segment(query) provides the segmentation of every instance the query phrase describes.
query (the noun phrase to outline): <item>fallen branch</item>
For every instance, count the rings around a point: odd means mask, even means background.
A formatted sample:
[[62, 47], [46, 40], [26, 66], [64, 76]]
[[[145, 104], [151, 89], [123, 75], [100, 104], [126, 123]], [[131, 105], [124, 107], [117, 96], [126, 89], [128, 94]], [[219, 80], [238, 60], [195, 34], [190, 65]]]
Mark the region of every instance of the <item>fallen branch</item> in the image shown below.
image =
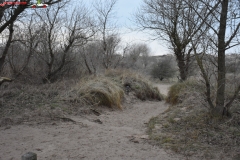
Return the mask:
[[70, 122], [77, 123], [76, 121], [70, 118], [64, 117], [54, 117], [60, 119], [66, 122]]
[[90, 109], [96, 116], [100, 116], [102, 114], [100, 113], [94, 109]]
[[0, 86], [5, 82], [12, 82], [12, 79], [5, 77], [0, 77]]

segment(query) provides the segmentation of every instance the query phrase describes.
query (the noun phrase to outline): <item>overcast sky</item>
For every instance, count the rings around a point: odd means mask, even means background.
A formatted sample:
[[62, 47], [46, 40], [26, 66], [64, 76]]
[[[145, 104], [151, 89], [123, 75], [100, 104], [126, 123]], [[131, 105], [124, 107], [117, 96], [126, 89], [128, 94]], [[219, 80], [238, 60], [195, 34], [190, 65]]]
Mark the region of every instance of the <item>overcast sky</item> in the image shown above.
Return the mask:
[[[117, 19], [117, 23], [120, 27], [119, 30], [121, 34], [123, 41], [129, 42], [136, 43], [140, 42], [148, 44], [151, 50], [152, 55], [158, 55], [167, 54], [170, 52], [167, 50], [166, 43], [164, 46], [164, 43], [159, 41], [153, 41], [149, 39], [151, 38], [149, 35], [142, 32], [133, 32], [128, 29], [130, 28], [134, 28], [133, 17], [133, 12], [134, 14], [139, 7], [140, 7], [143, 2], [143, 0], [118, 0], [117, 5], [116, 3], [115, 10]], [[96, 0], [83, 0], [88, 4], [90, 4]]]

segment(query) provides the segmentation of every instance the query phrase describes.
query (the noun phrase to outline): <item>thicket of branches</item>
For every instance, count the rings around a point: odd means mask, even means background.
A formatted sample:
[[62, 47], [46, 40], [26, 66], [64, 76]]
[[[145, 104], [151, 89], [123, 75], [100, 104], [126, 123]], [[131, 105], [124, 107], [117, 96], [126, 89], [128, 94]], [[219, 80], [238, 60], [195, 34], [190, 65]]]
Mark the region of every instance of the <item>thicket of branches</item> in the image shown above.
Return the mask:
[[[31, 10], [27, 10], [26, 6], [6, 6], [0, 9], [0, 30], [1, 36], [0, 51], [0, 72], [1, 76], [8, 76], [14, 78], [21, 77], [33, 82], [39, 81], [44, 83], [57, 81], [60, 77], [79, 76], [86, 73], [91, 74], [96, 74], [110, 68], [126, 68], [145, 69], [152, 65], [149, 61], [150, 50], [146, 44], [124, 44], [118, 31], [118, 27], [114, 13], [117, 0], [98, 0], [94, 2], [92, 9], [86, 8], [83, 2], [76, 3], [82, 5], [76, 6], [74, 10], [69, 10], [71, 0], [47, 0], [44, 2], [50, 5], [47, 9]], [[233, 48], [238, 53], [239, 40], [240, 16], [239, 10], [240, 4], [238, 0], [201, 0], [197, 1], [193, 0], [144, 0], [143, 4], [135, 15], [135, 19], [139, 29], [144, 30], [151, 30], [155, 38], [167, 41], [170, 49], [175, 56], [180, 75], [180, 79], [183, 81], [189, 77], [193, 57], [195, 57], [206, 87], [206, 99], [209, 105], [211, 112], [216, 115], [228, 115], [232, 103], [237, 97], [240, 90], [240, 85], [236, 83], [234, 92], [231, 97], [225, 97], [225, 89], [228, 81], [226, 76], [227, 70], [234, 74], [237, 66], [232, 66], [226, 63], [226, 54], [228, 50]]]
[[176, 73], [176, 70], [174, 66], [175, 66], [173, 62], [173, 57], [172, 56], [168, 56], [166, 57], [161, 59], [152, 67], [151, 74], [154, 78], [158, 78], [161, 82], [164, 79], [166, 79], [174, 77]]
[[240, 85], [235, 85], [235, 90], [231, 98], [225, 98], [225, 88], [227, 84], [226, 78], [226, 54], [229, 49], [239, 46], [240, 26], [240, 17], [239, 13], [240, 3], [238, 0], [201, 0], [197, 1], [193, 0], [184, 0], [180, 1], [176, 0], [144, 0], [144, 3], [135, 16], [136, 23], [137, 23], [140, 30], [152, 30], [155, 38], [167, 41], [171, 50], [174, 54], [178, 63], [180, 75], [182, 81], [186, 80], [189, 74], [190, 60], [192, 56], [195, 56], [203, 79], [206, 87], [206, 100], [212, 113], [217, 116], [224, 115], [229, 115], [229, 110], [231, 105], [238, 95], [240, 89]]
[[9, 77], [16, 79], [23, 79], [26, 81], [34, 83], [48, 83], [53, 82], [63, 77], [80, 76], [87, 74], [96, 74], [110, 68], [147, 68], [150, 50], [146, 44], [126, 44], [121, 40], [121, 36], [118, 31], [118, 27], [114, 13], [117, 0], [109, 0], [105, 1], [101, 0], [95, 1], [91, 8], [87, 8], [83, 2], [73, 3], [77, 5], [72, 7], [71, 0], [49, 0], [44, 2], [50, 5], [45, 9], [29, 9], [24, 6], [6, 6], [0, 9], [0, 30], [1, 34], [0, 53], [0, 76]]

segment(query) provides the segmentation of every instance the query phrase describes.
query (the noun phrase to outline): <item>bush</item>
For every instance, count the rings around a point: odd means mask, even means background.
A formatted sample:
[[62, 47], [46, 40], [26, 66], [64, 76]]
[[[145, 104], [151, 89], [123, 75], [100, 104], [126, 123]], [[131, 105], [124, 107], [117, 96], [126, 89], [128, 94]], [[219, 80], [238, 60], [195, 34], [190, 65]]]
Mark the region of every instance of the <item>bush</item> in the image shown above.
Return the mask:
[[167, 98], [166, 97], [166, 102], [170, 103], [170, 104], [174, 105], [178, 103], [178, 99], [180, 91], [184, 89], [185, 86], [181, 83], [177, 83], [170, 87]]
[[[168, 95], [166, 99], [166, 102], [171, 104], [174, 105], [182, 102], [182, 98], [189, 98], [187, 97], [191, 95], [187, 95], [188, 93], [192, 95], [194, 94], [193, 91], [196, 91], [196, 93], [201, 94], [203, 93], [205, 88], [204, 85], [205, 84], [202, 84], [196, 80], [186, 80], [188, 81], [180, 82], [179, 82], [171, 86], [169, 90]], [[199, 98], [198, 96], [197, 98]]]
[[78, 84], [74, 88], [64, 95], [64, 99], [73, 102], [79, 103], [83, 105], [102, 105], [107, 106], [111, 108], [115, 106], [120, 109], [122, 109], [121, 104], [124, 94], [124, 89], [126, 93], [133, 92], [136, 97], [142, 100], [163, 100], [162, 96], [157, 88], [152, 86], [144, 77], [136, 73], [124, 70], [109, 70], [105, 72], [105, 76], [94, 76], [88, 77], [84, 79]]
[[151, 71], [151, 74], [153, 78], [158, 78], [161, 82], [164, 79], [171, 78], [175, 75], [176, 71], [174, 68], [171, 58], [166, 58], [160, 61], [156, 64], [153, 67]]
[[71, 100], [83, 103], [89, 105], [102, 105], [110, 107], [114, 107], [115, 106], [121, 109], [122, 109], [121, 104], [122, 99], [124, 94], [124, 91], [113, 81], [107, 78], [103, 77], [96, 77], [92, 78], [92, 76], [90, 80], [90, 78], [85, 79], [78, 84], [71, 92], [75, 93], [75, 96], [71, 96], [74, 98]]
[[[148, 134], [154, 145], [162, 146], [167, 149], [171, 149], [176, 152], [190, 156], [189, 159], [204, 159], [205, 153], [211, 154], [211, 156], [217, 156], [213, 159], [238, 159], [236, 158], [232, 158], [240, 148], [240, 136], [239, 123], [240, 119], [239, 112], [239, 102], [235, 100], [231, 109], [232, 116], [230, 119], [226, 117], [213, 117], [205, 106], [209, 106], [204, 95], [205, 89], [205, 85], [195, 80], [187, 80], [187, 81], [173, 85], [169, 90], [167, 101], [172, 104], [177, 104], [176, 106], [172, 106], [162, 114], [151, 119], [148, 124]], [[231, 90], [234, 91], [229, 85], [226, 89], [226, 96], [231, 95]], [[232, 78], [228, 76], [227, 84], [230, 84]], [[211, 99], [215, 99], [212, 92]], [[222, 154], [219, 154], [222, 150], [226, 151]], [[214, 91], [213, 84], [211, 90]], [[232, 154], [232, 157], [228, 156]]]
[[[60, 101], [59, 97], [66, 89], [67, 88], [72, 85], [70, 81], [66, 82], [62, 81], [57, 83], [52, 84], [36, 85], [32, 85], [20, 83], [15, 82], [5, 86], [1, 86], [0, 89], [0, 101], [1, 99], [0, 108], [0, 120], [1, 122], [1, 118], [8, 117], [17, 117], [22, 115], [26, 115], [26, 113], [32, 112], [32, 114], [37, 114], [39, 110], [40, 111], [46, 111], [47, 107], [50, 111], [51, 112], [56, 109], [54, 108], [59, 108], [53, 106], [58, 106], [63, 108], [67, 107]], [[33, 116], [32, 119], [36, 118], [38, 118]]]
[[153, 87], [147, 79], [143, 76], [137, 73], [129, 71], [130, 70], [109, 70], [107, 71], [106, 71], [105, 75], [113, 80], [118, 83], [118, 85], [126, 91], [129, 92], [127, 91], [133, 92], [135, 96], [141, 100], [162, 100], [163, 98], [163, 97], [160, 93], [157, 87]]

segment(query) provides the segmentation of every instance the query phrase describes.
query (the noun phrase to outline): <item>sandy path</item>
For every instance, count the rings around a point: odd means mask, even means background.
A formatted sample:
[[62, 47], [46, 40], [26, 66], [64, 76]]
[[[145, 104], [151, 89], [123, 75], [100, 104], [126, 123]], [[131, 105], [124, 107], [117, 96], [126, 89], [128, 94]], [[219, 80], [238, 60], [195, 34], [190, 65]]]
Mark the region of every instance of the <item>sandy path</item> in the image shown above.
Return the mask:
[[[103, 114], [99, 116], [89, 116], [84, 118], [70, 117], [78, 122], [74, 124], [71, 122], [62, 123], [33, 126], [25, 125], [13, 126], [9, 129], [0, 128], [0, 160], [19, 160], [22, 155], [27, 152], [30, 151], [37, 153], [39, 160], [81, 160], [79, 159], [92, 160], [94, 159], [99, 160], [146, 160], [176, 160], [181, 158], [168, 154], [163, 150], [148, 144], [144, 138], [145, 138], [146, 127], [144, 123], [148, 122], [150, 118], [156, 116], [166, 110], [168, 106], [163, 102], [139, 102], [133, 105], [127, 107], [122, 111], [107, 111]], [[104, 123], [100, 124], [95, 122], [92, 122], [97, 119], [101, 120]], [[157, 86], [165, 90], [160, 85]], [[142, 137], [143, 139], [133, 137]], [[166, 89], [168, 87], [164, 85]]]
[[159, 88], [160, 92], [165, 95], [167, 95], [168, 91], [170, 86], [174, 84], [172, 83], [167, 83], [165, 84], [155, 84], [155, 86]]

